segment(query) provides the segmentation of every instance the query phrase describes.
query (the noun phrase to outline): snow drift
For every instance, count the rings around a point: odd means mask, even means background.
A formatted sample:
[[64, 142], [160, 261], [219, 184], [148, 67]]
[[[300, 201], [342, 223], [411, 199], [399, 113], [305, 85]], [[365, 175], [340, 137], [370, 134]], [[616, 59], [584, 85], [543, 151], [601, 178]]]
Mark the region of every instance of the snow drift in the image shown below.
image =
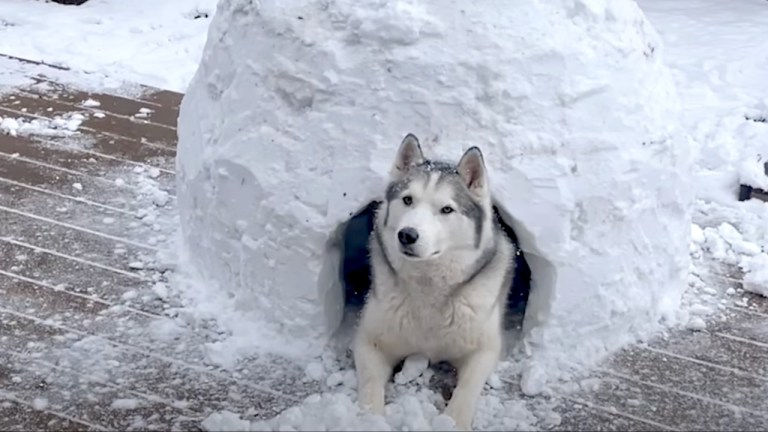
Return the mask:
[[[470, 6], [439, 0], [221, 0], [214, 19], [201, 65], [183, 101], [179, 123], [178, 190], [187, 265], [200, 273], [206, 283], [200, 301], [231, 305], [220, 317], [238, 316], [235, 336], [259, 349], [289, 353], [316, 353], [340, 321], [342, 308], [338, 249], [334, 246], [339, 225], [381, 193], [398, 144], [407, 132], [418, 134], [427, 155], [455, 159], [470, 145], [480, 145], [487, 159], [494, 193], [519, 237], [534, 277], [525, 323], [525, 346], [534, 363], [523, 387], [535, 392], [536, 377], [555, 360], [590, 361], [651, 328], [663, 318], [673, 318], [686, 282], [690, 228], [690, 144], [676, 129], [679, 112], [673, 80], [661, 60], [660, 40], [633, 1], [562, 0], [558, 1], [492, 2]], [[278, 337], [279, 343], [266, 344], [269, 335]]]

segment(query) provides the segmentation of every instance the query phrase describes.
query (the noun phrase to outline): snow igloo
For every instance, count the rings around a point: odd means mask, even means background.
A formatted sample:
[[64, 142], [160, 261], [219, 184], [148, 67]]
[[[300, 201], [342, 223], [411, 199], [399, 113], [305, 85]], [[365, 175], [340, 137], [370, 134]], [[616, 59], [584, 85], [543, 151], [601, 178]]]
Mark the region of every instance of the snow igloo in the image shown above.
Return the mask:
[[[201, 64], [183, 100], [179, 119], [178, 196], [187, 266], [198, 273], [212, 297], [228, 297], [235, 313], [251, 324], [240, 337], [257, 348], [288, 354], [317, 354], [343, 318], [343, 291], [339, 233], [351, 216], [382, 195], [399, 144], [407, 132], [416, 133], [427, 156], [455, 160], [472, 144], [483, 149], [494, 196], [518, 237], [532, 273], [530, 296], [525, 313], [523, 343], [533, 371], [552, 370], [552, 365], [595, 360], [675, 316], [687, 276], [690, 227], [690, 144], [677, 128], [679, 109], [672, 77], [662, 61], [660, 39], [633, 0], [566, 0], [464, 3], [429, 0], [221, 0], [211, 26]], [[261, 346], [267, 334], [280, 342]]]

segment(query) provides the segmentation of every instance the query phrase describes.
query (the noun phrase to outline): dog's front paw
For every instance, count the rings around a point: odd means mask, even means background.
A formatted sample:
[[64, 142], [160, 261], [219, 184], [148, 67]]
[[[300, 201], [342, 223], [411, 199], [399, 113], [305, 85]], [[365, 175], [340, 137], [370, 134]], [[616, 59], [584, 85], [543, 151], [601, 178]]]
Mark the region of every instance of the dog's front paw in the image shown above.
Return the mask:
[[385, 416], [385, 406], [383, 394], [379, 395], [379, 392], [373, 389], [359, 389], [359, 400], [358, 402], [361, 409], [377, 415]]
[[472, 421], [473, 413], [468, 411], [466, 408], [458, 406], [454, 403], [449, 403], [449, 404], [444, 413], [449, 416], [455, 423], [455, 429], [458, 431], [472, 431]]

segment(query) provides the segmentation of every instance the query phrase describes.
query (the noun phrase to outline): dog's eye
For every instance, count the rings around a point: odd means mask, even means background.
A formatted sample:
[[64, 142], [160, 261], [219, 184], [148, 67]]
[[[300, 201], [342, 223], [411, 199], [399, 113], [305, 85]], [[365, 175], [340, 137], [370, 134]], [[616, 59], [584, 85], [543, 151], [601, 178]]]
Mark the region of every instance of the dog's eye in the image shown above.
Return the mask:
[[449, 206], [445, 206], [441, 208], [441, 213], [444, 214], [449, 214], [453, 212], [455, 210], [451, 207]]
[[402, 199], [403, 204], [407, 206], [410, 206], [413, 202], [413, 200], [411, 196], [404, 196]]

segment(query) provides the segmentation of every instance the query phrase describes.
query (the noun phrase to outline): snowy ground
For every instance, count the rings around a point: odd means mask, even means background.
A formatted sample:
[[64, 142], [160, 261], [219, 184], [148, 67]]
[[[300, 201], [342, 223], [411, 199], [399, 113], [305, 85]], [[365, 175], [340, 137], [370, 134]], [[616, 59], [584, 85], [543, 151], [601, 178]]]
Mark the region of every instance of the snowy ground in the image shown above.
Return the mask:
[[[768, 118], [768, 54], [765, 25], [768, 21], [768, 4], [759, 0], [737, 0], [725, 7], [717, 0], [643, 0], [638, 2], [664, 39], [666, 63], [674, 69], [687, 115], [688, 130], [698, 145], [698, 198], [694, 219], [691, 253], [695, 261], [691, 276], [691, 288], [686, 294], [684, 311], [690, 328], [700, 330], [706, 327], [705, 316], [717, 313], [721, 304], [740, 301], [736, 291], [721, 292], [705, 283], [713, 260], [743, 268], [746, 288], [765, 295], [768, 291], [768, 204], [757, 202], [738, 203], [735, 199], [741, 174], [753, 173], [759, 157], [768, 158], [768, 123], [759, 120]], [[61, 65], [80, 71], [84, 86], [106, 79], [131, 81], [181, 91], [187, 87], [202, 52], [210, 16], [214, 11], [214, 0], [152, 2], [146, 1], [91, 0], [83, 7], [67, 7], [41, 1], [4, 0], [0, 17], [0, 53]], [[446, 427], [436, 407], [443, 403], [442, 396], [424, 387], [433, 375], [417, 360], [408, 363], [394, 385], [395, 397], [385, 420], [360, 414], [354, 404], [355, 377], [348, 358], [331, 352], [305, 368], [305, 379], [323, 391], [271, 420], [254, 422], [240, 419], [248, 413], [219, 412], [203, 422], [208, 429], [249, 430], [277, 430], [330, 428], [352, 430], [392, 428], [400, 431]], [[515, 388], [516, 364], [510, 361], [501, 368], [480, 405], [475, 427], [486, 429], [534, 429], [558, 423], [557, 415], [546, 400], [510, 396], [508, 389]], [[0, 130], [4, 133], [66, 134], [77, 129], [77, 118], [62, 119], [61, 124], [29, 125], [11, 118], [0, 118]], [[205, 348], [219, 359], [236, 360], [238, 344], [208, 344]], [[178, 295], [163, 285], [155, 287], [157, 298]], [[190, 319], [198, 314], [177, 306], [175, 315]], [[134, 403], [130, 400], [114, 401], [120, 408]], [[6, 68], [2, 83], [14, 73]]]
[[171, 0], [165, 1], [143, 0], [124, 1], [118, 0], [93, 0], [77, 7], [60, 5], [39, 0], [5, 0], [0, 6], [0, 53], [75, 69], [94, 75], [94, 78], [110, 77], [176, 91], [184, 92], [198, 65], [206, 39], [208, 25], [215, 10], [216, 0]]

